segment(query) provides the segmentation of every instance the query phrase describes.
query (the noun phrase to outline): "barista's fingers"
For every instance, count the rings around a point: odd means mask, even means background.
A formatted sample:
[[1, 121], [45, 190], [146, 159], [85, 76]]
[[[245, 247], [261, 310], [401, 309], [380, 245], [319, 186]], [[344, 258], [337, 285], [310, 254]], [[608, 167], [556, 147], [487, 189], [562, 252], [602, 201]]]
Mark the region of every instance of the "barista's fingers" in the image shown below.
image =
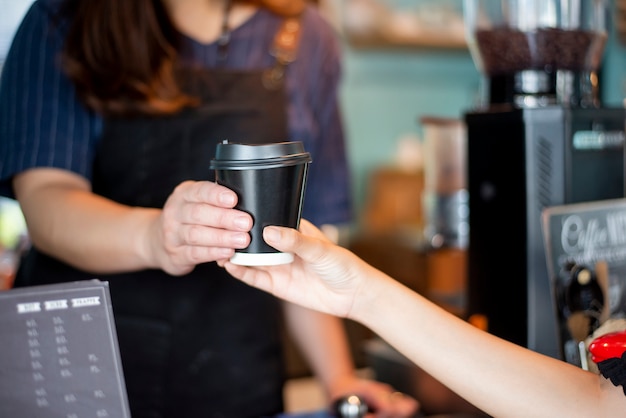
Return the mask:
[[210, 182], [201, 182], [187, 181], [178, 185], [163, 207], [162, 216], [162, 224], [166, 235], [173, 243], [177, 244], [189, 241], [195, 242], [193, 237], [181, 238], [183, 242], [177, 240], [177, 234], [181, 225], [194, 225], [236, 231], [250, 231], [253, 222], [251, 216], [245, 212], [233, 209], [237, 202], [237, 194], [227, 188]]
[[167, 252], [177, 252], [177, 247], [189, 245], [194, 246], [240, 248], [245, 248], [249, 242], [249, 231], [252, 226], [252, 217], [248, 214], [237, 210], [217, 208], [203, 204], [187, 204], [181, 208], [166, 204], [162, 212], [161, 223], [161, 235], [163, 243]]
[[225, 259], [228, 259], [236, 253], [232, 248], [220, 247], [192, 246], [187, 246], [185, 249], [185, 256], [189, 263], [194, 266], [200, 263]]
[[204, 203], [225, 208], [233, 208], [237, 203], [237, 196], [235, 192], [228, 188], [213, 182], [205, 181], [186, 181], [179, 184], [175, 189], [173, 194], [177, 194], [180, 193], [185, 201], [189, 202]]
[[184, 224], [179, 227], [179, 232], [181, 239], [180, 244], [192, 247], [207, 248], [218, 248], [241, 249], [246, 248], [250, 242], [250, 236], [247, 229], [242, 228], [241, 231], [228, 230], [194, 224]]
[[170, 239], [171, 245], [166, 245], [161, 249], [165, 252], [165, 256], [159, 259], [164, 270], [173, 275], [178, 275], [187, 273], [197, 264], [219, 260], [228, 259], [234, 255], [235, 249], [248, 247], [251, 236], [246, 232], [235, 232], [196, 226], [182, 225], [180, 228], [180, 236], [174, 239], [181, 242], [173, 243]]
[[242, 231], [247, 232], [252, 228], [253, 222], [251, 215], [242, 211], [234, 209], [227, 209], [203, 203], [191, 203], [184, 205], [181, 209], [181, 217], [180, 222], [187, 225], [196, 226], [212, 227], [220, 229], [235, 231]]

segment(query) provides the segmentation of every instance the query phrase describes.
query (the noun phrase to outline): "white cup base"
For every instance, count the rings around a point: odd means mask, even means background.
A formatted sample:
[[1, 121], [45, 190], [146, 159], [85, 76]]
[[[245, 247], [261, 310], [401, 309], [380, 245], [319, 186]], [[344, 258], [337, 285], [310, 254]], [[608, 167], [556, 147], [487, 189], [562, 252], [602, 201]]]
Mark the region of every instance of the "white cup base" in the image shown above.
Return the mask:
[[274, 253], [246, 253], [236, 252], [234, 256], [230, 258], [230, 262], [234, 264], [246, 266], [265, 266], [287, 264], [293, 262], [294, 258], [293, 254], [280, 252]]

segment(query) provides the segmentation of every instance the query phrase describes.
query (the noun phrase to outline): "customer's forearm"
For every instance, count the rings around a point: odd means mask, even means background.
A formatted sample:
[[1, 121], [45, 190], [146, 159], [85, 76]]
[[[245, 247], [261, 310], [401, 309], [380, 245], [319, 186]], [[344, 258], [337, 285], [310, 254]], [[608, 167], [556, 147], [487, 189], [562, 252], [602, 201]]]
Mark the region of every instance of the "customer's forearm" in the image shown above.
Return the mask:
[[477, 329], [394, 281], [371, 269], [363, 295], [357, 298], [359, 304], [353, 312], [353, 317], [371, 328], [419, 366], [460, 395], [493, 416], [546, 417], [562, 416], [575, 417], [602, 416], [598, 394], [602, 378], [561, 361], [545, 356], [495, 337]]

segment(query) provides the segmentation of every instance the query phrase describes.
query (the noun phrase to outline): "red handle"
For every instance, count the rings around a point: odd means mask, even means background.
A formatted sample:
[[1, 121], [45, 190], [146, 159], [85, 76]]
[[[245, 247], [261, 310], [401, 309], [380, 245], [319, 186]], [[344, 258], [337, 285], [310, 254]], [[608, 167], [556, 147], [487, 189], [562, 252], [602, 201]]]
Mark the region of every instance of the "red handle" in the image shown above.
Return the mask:
[[622, 354], [626, 351], [626, 330], [623, 331], [615, 332], [604, 335], [597, 338], [589, 345], [589, 350], [591, 354], [591, 359], [596, 363], [598, 363], [611, 358], [621, 358]]

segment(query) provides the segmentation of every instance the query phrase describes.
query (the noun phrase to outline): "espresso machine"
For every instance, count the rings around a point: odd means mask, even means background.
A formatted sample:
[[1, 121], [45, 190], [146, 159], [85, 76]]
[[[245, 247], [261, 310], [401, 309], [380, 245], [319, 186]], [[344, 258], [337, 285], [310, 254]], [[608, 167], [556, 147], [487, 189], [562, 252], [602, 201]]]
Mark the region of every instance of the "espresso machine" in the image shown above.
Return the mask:
[[489, 332], [538, 352], [558, 358], [564, 358], [558, 335], [558, 321], [548, 273], [541, 224], [542, 209], [551, 206], [624, 197], [624, 129], [626, 114], [623, 108], [602, 107], [599, 85], [601, 76], [600, 67], [607, 36], [608, 0], [464, 0], [466, 35], [472, 57], [485, 83], [483, 105], [466, 113], [469, 205], [468, 315], [481, 318]]

